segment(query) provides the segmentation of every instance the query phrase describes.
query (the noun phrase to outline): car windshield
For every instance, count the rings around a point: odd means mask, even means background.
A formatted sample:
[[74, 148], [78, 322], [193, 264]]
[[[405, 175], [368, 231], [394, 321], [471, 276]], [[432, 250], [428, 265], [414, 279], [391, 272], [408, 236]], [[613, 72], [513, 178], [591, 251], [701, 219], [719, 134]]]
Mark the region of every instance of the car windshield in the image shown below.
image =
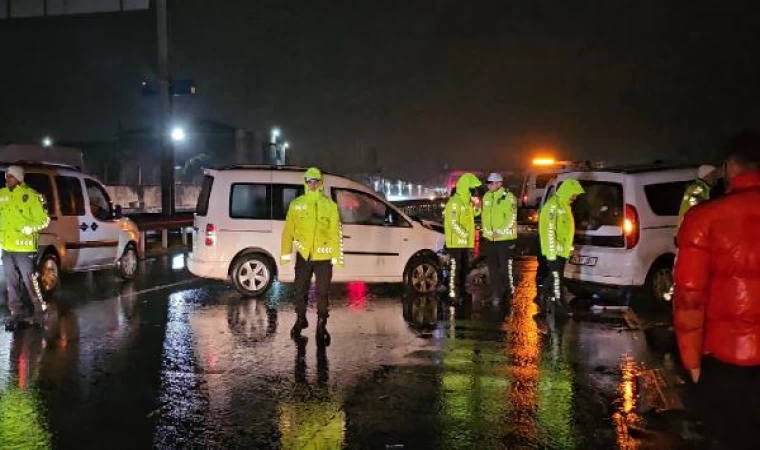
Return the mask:
[[596, 230], [603, 226], [621, 226], [624, 216], [623, 188], [620, 183], [580, 180], [581, 184], [586, 192], [578, 198], [572, 207], [577, 230]]

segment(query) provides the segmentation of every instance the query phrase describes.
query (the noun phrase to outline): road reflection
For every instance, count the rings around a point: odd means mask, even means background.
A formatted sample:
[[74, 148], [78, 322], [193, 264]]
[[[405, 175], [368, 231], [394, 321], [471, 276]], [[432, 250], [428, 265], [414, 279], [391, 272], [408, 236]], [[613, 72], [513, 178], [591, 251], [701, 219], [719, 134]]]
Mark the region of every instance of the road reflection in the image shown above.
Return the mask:
[[0, 448], [37, 448], [42, 449], [51, 448], [51, 434], [48, 430], [46, 419], [43, 414], [44, 409], [36, 385], [39, 374], [39, 365], [44, 346], [44, 339], [42, 330], [36, 329], [24, 329], [13, 332], [9, 355], [8, 377], [0, 391]]

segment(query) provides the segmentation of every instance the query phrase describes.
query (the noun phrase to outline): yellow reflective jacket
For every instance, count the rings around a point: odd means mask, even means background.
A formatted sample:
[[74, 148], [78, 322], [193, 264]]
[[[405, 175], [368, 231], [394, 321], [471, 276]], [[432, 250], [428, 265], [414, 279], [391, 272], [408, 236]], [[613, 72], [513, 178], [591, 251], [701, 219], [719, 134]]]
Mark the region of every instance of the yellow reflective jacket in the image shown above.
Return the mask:
[[456, 186], [456, 191], [449, 200], [444, 211], [444, 226], [446, 247], [451, 248], [474, 248], [475, 226], [475, 217], [480, 214], [480, 211], [475, 209], [471, 202], [471, 194], [470, 190], [478, 187], [482, 184], [475, 175], [468, 173], [464, 173], [459, 179]]
[[575, 223], [571, 208], [570, 199], [575, 194], [579, 195], [584, 193], [584, 189], [577, 180], [569, 179], [562, 182], [556, 193], [549, 198], [541, 209], [539, 216], [539, 231], [542, 254], [550, 261], [556, 260], [557, 256], [565, 258], [569, 257], [572, 251], [575, 232]]
[[483, 196], [482, 223], [482, 237], [490, 241], [498, 241], [513, 240], [517, 238], [517, 201], [515, 196], [503, 188], [501, 188], [493, 192], [488, 192]]
[[289, 206], [281, 241], [281, 256], [291, 255], [294, 246], [303, 259], [317, 261], [331, 260], [332, 264], [339, 267], [343, 267], [343, 249], [341, 223], [337, 206], [335, 202], [323, 195], [321, 189], [312, 193], [307, 186], [305, 194], [293, 200]]
[[40, 194], [27, 185], [22, 183], [12, 191], [7, 187], [0, 189], [0, 246], [4, 251], [19, 252], [37, 252], [39, 233], [49, 225], [50, 219], [43, 206], [43, 200]]

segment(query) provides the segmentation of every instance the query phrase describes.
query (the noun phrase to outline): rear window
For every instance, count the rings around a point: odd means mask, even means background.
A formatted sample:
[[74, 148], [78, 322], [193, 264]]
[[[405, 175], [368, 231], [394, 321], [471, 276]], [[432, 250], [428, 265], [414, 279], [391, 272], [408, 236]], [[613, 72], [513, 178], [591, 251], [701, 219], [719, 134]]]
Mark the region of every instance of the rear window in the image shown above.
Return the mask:
[[196, 210], [196, 215], [204, 217], [208, 214], [209, 202], [210, 196], [214, 179], [215, 178], [211, 176], [208, 175], [204, 176], [201, 191], [199, 196]]
[[229, 217], [235, 219], [262, 220], [270, 219], [270, 211], [269, 190], [267, 185], [263, 184], [254, 184], [233, 184], [231, 188], [229, 208]]
[[45, 210], [49, 212], [49, 205], [53, 205], [53, 188], [50, 176], [46, 174], [36, 173], [27, 173], [24, 178], [24, 182], [43, 196], [44, 201], [43, 203]]
[[290, 203], [296, 198], [304, 193], [304, 185], [294, 185], [274, 184], [272, 187], [272, 219], [277, 220], [285, 220]]
[[545, 188], [548, 183], [557, 175], [553, 173], [545, 173], [543, 174], [537, 174], [535, 180], [535, 188], [540, 189], [541, 189]]
[[60, 211], [63, 216], [83, 216], [85, 213], [84, 200], [82, 188], [79, 178], [64, 176], [56, 176], [55, 181], [58, 193]]
[[687, 187], [691, 181], [683, 181], [664, 183], [652, 184], [644, 186], [645, 195], [653, 213], [659, 216], [678, 216], [681, 202]]
[[620, 227], [624, 218], [623, 186], [618, 183], [580, 180], [581, 184], [585, 190], [585, 194], [580, 196], [572, 206], [577, 230], [596, 230], [603, 226], [615, 226]]

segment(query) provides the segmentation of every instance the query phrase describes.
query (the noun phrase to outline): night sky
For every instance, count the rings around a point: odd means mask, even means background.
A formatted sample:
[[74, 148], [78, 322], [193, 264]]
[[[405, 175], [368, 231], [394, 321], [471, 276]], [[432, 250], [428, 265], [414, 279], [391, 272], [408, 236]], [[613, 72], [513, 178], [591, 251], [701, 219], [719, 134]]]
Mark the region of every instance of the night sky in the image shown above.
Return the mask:
[[[293, 143], [296, 163], [318, 163], [337, 170], [353, 170], [362, 164], [360, 149], [376, 148], [382, 168], [406, 174], [429, 173], [447, 163], [453, 168], [503, 166], [525, 162], [531, 149], [553, 148], [559, 157], [624, 161], [651, 158], [697, 158], [708, 154], [730, 134], [743, 128], [760, 126], [760, 37], [755, 2], [575, 1], [328, 1], [171, 1], [171, 72], [196, 79], [200, 95], [177, 102], [177, 117], [203, 117], [259, 132], [276, 123]], [[126, 129], [149, 125], [155, 120], [156, 100], [139, 96], [140, 77], [153, 74], [155, 63], [155, 20], [149, 12], [0, 21], [1, 60], [0, 141], [37, 140], [45, 133], [66, 140], [112, 139], [119, 120]]]

